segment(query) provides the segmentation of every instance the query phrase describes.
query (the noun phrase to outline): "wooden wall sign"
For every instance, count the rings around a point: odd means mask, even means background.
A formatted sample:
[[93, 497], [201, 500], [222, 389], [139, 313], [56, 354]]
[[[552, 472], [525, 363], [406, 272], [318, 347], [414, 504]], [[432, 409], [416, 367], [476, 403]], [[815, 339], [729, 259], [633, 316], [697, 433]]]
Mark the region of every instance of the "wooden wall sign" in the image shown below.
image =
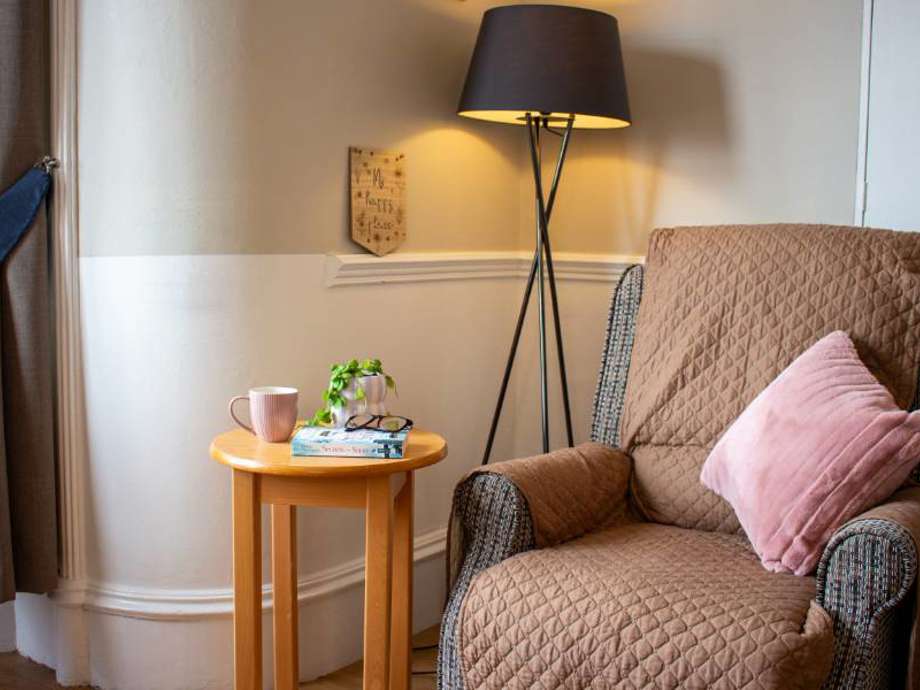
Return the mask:
[[351, 237], [358, 244], [379, 256], [387, 254], [402, 244], [406, 237], [406, 166], [405, 155], [401, 153], [350, 147], [350, 215]]

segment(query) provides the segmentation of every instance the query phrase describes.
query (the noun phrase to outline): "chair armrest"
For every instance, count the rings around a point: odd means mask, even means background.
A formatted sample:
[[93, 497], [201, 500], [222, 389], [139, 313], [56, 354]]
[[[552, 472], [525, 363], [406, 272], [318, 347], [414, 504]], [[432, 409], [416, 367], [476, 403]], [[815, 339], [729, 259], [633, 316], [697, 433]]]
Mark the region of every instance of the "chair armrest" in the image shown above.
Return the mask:
[[588, 443], [548, 454], [496, 463], [474, 471], [458, 484], [454, 495], [448, 543], [448, 599], [441, 624], [438, 669], [438, 688], [462, 687], [460, 678], [456, 678], [460, 611], [466, 593], [475, 575], [487, 568], [524, 551], [570, 539], [607, 524], [625, 513], [631, 460], [624, 452], [595, 443]]
[[447, 557], [448, 597], [442, 618], [438, 656], [437, 688], [463, 688], [463, 682], [459, 675], [459, 657], [460, 611], [467, 592], [475, 574], [514, 555], [534, 548], [533, 526], [526, 500], [511, 480], [501, 475], [488, 473], [474, 473], [459, 483], [455, 489], [448, 533]]
[[[887, 502], [856, 517], [835, 532], [824, 551], [817, 572], [817, 601], [834, 619], [835, 655], [833, 669], [824, 688], [862, 687], [890, 688], [890, 682], [905, 675], [905, 660], [912, 668], [914, 660], [906, 660], [906, 641], [911, 638], [915, 615], [914, 588], [918, 564], [918, 544], [920, 540], [920, 488], [898, 490]], [[895, 649], [892, 645], [902, 645], [903, 649]]]
[[563, 449], [547, 454], [495, 463], [471, 472], [455, 489], [449, 531], [449, 586], [455, 582], [467, 561], [473, 564], [476, 572], [520, 552], [561, 542], [606, 525], [626, 512], [631, 459], [624, 452], [596, 443], [585, 443], [575, 447]]
[[631, 459], [623, 451], [597, 443], [584, 443], [574, 447], [562, 449], [547, 454], [497, 463], [475, 471], [474, 475], [497, 474], [511, 481], [524, 497], [532, 520], [535, 544], [540, 548], [572, 539], [604, 526], [624, 512], [631, 468]]

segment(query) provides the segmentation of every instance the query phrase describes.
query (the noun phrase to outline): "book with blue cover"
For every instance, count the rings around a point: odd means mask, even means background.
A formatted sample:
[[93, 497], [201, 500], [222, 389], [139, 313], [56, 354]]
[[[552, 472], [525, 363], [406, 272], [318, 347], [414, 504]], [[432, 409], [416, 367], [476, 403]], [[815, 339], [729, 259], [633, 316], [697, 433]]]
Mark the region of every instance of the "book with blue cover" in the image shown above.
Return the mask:
[[291, 451], [293, 456], [320, 456], [365, 457], [388, 459], [399, 459], [403, 457], [409, 429], [396, 432], [386, 432], [368, 429], [349, 431], [339, 428], [331, 428], [307, 426], [297, 431], [291, 441]]

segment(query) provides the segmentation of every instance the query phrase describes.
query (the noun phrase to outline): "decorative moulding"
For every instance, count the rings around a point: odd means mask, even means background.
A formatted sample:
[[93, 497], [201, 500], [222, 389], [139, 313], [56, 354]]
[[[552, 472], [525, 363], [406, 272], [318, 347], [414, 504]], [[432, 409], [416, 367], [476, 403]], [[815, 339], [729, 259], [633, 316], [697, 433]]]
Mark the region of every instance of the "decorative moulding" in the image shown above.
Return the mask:
[[[402, 253], [379, 257], [363, 254], [327, 254], [325, 270], [325, 282], [327, 287], [374, 284], [493, 278], [526, 278], [534, 255], [528, 252], [508, 251], [490, 252], [456, 252]], [[567, 253], [556, 253], [553, 257], [555, 276], [560, 280], [614, 282], [629, 265], [643, 262], [645, 257], [634, 255]]]
[[[198, 589], [192, 590], [141, 588], [133, 589], [113, 584], [89, 582], [82, 586], [72, 581], [51, 595], [58, 606], [77, 608], [125, 617], [150, 620], [185, 621], [233, 615], [233, 592], [231, 588]], [[312, 600], [359, 585], [365, 581], [364, 558], [358, 558], [299, 578], [297, 601], [301, 605]], [[440, 555], [445, 551], [446, 528], [439, 528], [414, 538], [414, 561], [418, 563]], [[272, 602], [271, 585], [264, 585], [262, 593], [262, 609], [270, 609]]]

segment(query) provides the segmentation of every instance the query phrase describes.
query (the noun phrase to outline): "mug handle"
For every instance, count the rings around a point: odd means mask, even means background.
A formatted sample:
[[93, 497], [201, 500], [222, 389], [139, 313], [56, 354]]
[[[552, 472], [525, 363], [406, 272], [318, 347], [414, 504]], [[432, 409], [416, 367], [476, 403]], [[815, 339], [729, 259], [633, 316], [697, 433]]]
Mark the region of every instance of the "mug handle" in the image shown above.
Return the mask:
[[241, 400], [245, 400], [249, 401], [249, 396], [244, 395], [240, 395], [232, 398], [229, 403], [228, 408], [229, 414], [232, 419], [237, 425], [253, 434], [254, 432], [252, 427], [242, 422], [236, 415], [234, 411], [234, 404]]

